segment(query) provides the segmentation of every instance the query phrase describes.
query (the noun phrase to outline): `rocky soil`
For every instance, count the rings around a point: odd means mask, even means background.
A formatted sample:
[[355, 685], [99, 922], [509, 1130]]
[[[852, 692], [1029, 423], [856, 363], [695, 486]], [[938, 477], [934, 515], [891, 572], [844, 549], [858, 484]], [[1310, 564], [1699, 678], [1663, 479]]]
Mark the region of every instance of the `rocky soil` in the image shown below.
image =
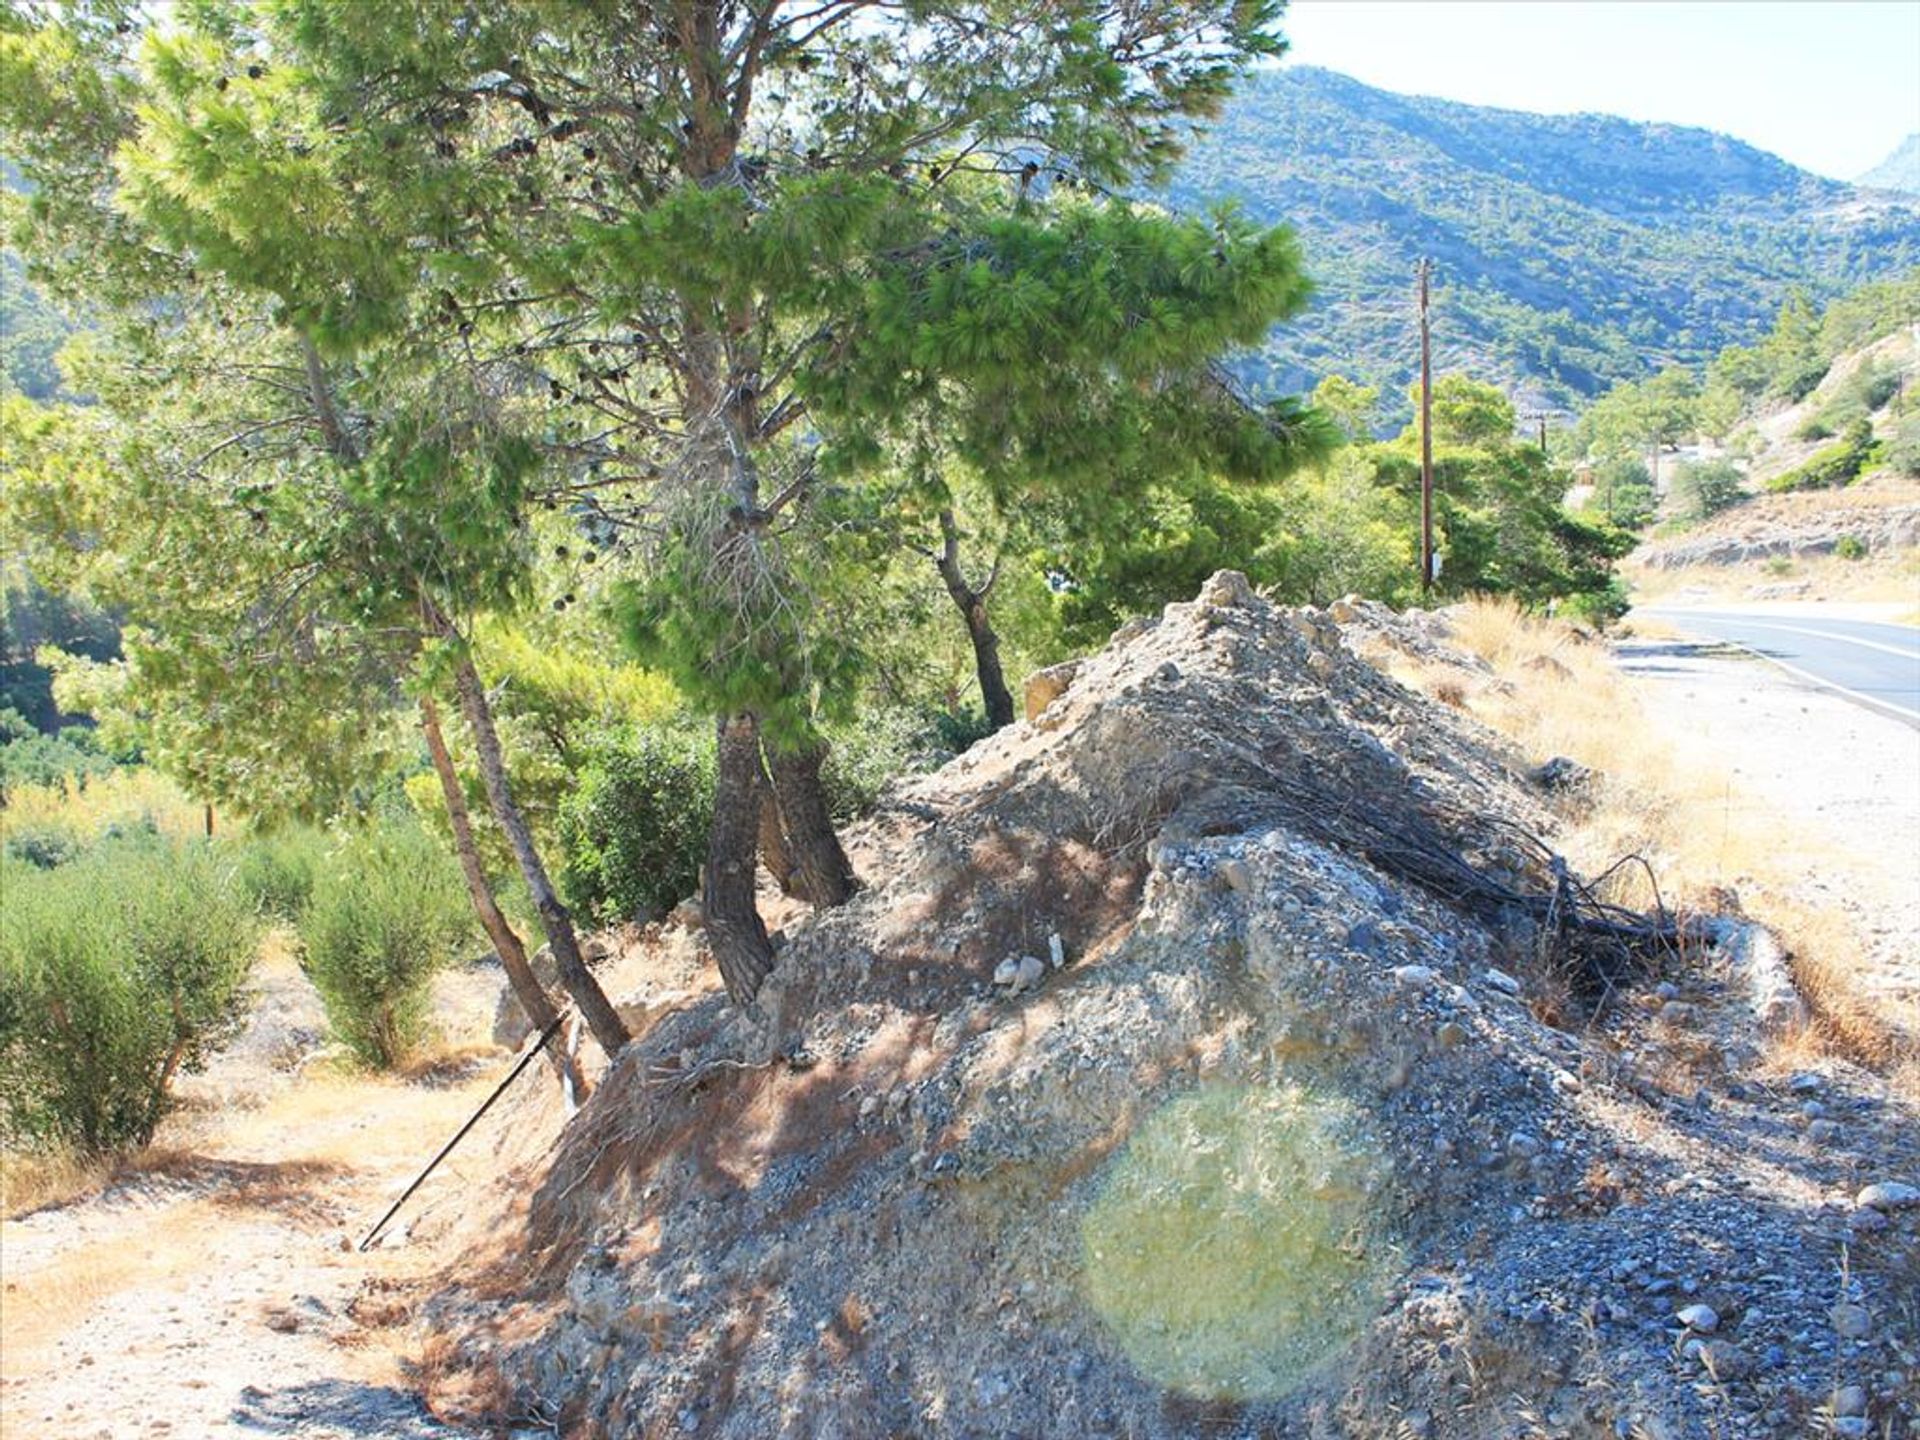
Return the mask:
[[1844, 538], [1859, 542], [1868, 556], [1892, 556], [1920, 545], [1920, 483], [1883, 473], [1870, 481], [1843, 491], [1757, 496], [1676, 537], [1648, 542], [1635, 552], [1633, 564], [1655, 572], [1710, 566], [1748, 566], [1774, 558], [1800, 558], [1833, 554]]
[[195, 1440], [216, 1436], [281, 1437], [285, 1440], [417, 1440], [461, 1434], [432, 1418], [422, 1403], [403, 1344], [417, 1296], [444, 1261], [415, 1241], [415, 1227], [460, 1214], [486, 1172], [489, 1145], [545, 1143], [565, 1120], [558, 1087], [536, 1069], [413, 1199], [370, 1253], [354, 1245], [501, 1078], [507, 1062], [483, 1040], [504, 980], [491, 956], [437, 978], [434, 1012], [443, 1047], [440, 1060], [410, 1077], [376, 1078], [339, 1067], [317, 994], [290, 957], [270, 944], [256, 973], [254, 1013], [237, 1042], [177, 1088], [183, 1107], [164, 1124], [154, 1146], [77, 1196], [0, 1222], [0, 1435], [50, 1440]]
[[[1912, 1095], [1781, 1033], [1797, 1009], [1762, 938], [1729, 921], [1638, 957], [1555, 938], [1564, 912], [1520, 903], [1555, 891], [1550, 845], [1569, 793], [1473, 723], [1398, 686], [1352, 654], [1341, 622], [1377, 639], [1395, 623], [1377, 614], [1278, 610], [1222, 574], [1195, 600], [1121, 632], [1106, 651], [1031, 688], [1030, 718], [900, 791], [855, 840], [865, 891], [842, 912], [789, 923], [761, 1015], [737, 1015], [698, 973], [698, 933], [677, 925], [648, 941], [660, 978], [636, 996], [650, 1022], [554, 1146], [496, 1151], [488, 1180], [414, 1232], [459, 1260], [417, 1294], [426, 1395], [443, 1419], [564, 1436], [1911, 1436], [1920, 1415], [1920, 1112]], [[1398, 643], [1436, 651], [1445, 639], [1413, 624]]]

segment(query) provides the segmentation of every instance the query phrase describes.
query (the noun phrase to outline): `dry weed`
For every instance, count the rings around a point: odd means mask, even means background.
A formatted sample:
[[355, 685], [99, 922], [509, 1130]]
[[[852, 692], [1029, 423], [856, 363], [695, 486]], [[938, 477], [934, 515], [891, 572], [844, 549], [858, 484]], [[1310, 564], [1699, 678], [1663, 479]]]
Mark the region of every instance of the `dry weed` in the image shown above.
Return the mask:
[[[1474, 600], [1451, 611], [1456, 640], [1488, 661], [1508, 684], [1479, 687], [1467, 698], [1470, 712], [1515, 742], [1534, 761], [1562, 754], [1597, 772], [1583, 809], [1555, 841], [1576, 868], [1592, 875], [1628, 853], [1644, 857], [1659, 880], [1659, 900], [1672, 908], [1714, 911], [1725, 908], [1731, 884], [1745, 907], [1780, 933], [1792, 956], [1796, 980], [1816, 1017], [1817, 1032], [1798, 1043], [1825, 1042], [1877, 1067], [1899, 1062], [1894, 1033], [1853, 979], [1861, 941], [1850, 918], [1837, 911], [1812, 909], [1794, 896], [1801, 876], [1770, 839], [1780, 827], [1755, 823], [1750, 806], [1735, 804], [1728, 775], [1682, 766], [1648, 724], [1628, 683], [1605, 650], [1565, 624], [1529, 615], [1509, 600]], [[1614, 893], [1609, 899], [1645, 907], [1656, 902], [1637, 866], [1621, 872], [1623, 884], [1641, 886], [1641, 893]], [[1442, 671], [1402, 667], [1401, 678], [1433, 693]]]

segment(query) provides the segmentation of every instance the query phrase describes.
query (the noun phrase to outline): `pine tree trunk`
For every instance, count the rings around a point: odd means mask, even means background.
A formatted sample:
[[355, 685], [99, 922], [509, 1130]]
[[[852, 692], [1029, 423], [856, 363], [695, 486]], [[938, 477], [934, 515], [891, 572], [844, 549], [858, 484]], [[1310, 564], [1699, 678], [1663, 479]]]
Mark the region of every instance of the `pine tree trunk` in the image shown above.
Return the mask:
[[482, 681], [468, 654], [460, 651], [454, 676], [462, 708], [472, 730], [491, 807], [509, 842], [533, 900], [554, 955], [560, 980], [608, 1058], [616, 1056], [630, 1039], [624, 1024], [586, 965], [570, 915], [553, 888], [524, 816], [512, 795], [497, 734]]
[[770, 777], [762, 769], [758, 785], [758, 841], [760, 860], [785, 895], [795, 898], [803, 897], [798, 872], [789, 854], [776, 798]]
[[976, 671], [990, 730], [996, 731], [1013, 723], [1015, 716], [1014, 700], [1005, 680], [998, 647], [998, 637], [990, 622], [984, 601], [977, 599], [964, 609], [964, 613], [975, 656]]
[[[431, 698], [423, 697], [420, 702], [421, 727], [439, 783], [455, 843], [455, 848], [474, 911], [501, 962], [517, 1000], [536, 1033], [544, 1033], [559, 1015], [527, 958], [523, 944], [499, 908], [481, 863], [464, 795], [440, 725], [437, 707]], [[558, 1076], [583, 1100], [586, 1094], [585, 1079], [557, 1042], [548, 1046], [548, 1059]]]
[[817, 908], [832, 908], [843, 904], [854, 894], [853, 870], [836, 834], [826, 800], [821, 771], [827, 752], [824, 744], [814, 743], [788, 750], [768, 745], [766, 759], [790, 862], [797, 879], [799, 894]]
[[964, 620], [974, 652], [976, 672], [989, 727], [993, 732], [1012, 724], [1015, 717], [1014, 700], [1005, 680], [999, 653], [999, 642], [985, 604], [998, 573], [998, 566], [978, 590], [967, 584], [959, 560], [959, 529], [951, 509], [943, 509], [939, 516], [943, 540], [942, 548], [934, 558], [944, 585]]
[[726, 988], [735, 1005], [749, 1007], [773, 967], [772, 949], [755, 904], [755, 881], [762, 784], [758, 721], [750, 712], [726, 716], [719, 721], [713, 819], [703, 893], [704, 923]]

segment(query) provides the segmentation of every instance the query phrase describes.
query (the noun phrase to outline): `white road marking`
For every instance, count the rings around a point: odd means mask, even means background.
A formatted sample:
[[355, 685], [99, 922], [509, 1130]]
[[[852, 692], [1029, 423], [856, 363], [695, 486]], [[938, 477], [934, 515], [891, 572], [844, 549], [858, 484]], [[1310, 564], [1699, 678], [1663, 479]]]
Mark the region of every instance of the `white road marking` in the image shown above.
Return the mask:
[[1744, 617], [1723, 617], [1712, 612], [1704, 612], [1701, 618], [1756, 628], [1781, 631], [1812, 636], [1880, 651], [1906, 659], [1920, 661], [1920, 649], [1905, 649], [1879, 642], [1833, 632], [1767, 621], [1751, 620]]

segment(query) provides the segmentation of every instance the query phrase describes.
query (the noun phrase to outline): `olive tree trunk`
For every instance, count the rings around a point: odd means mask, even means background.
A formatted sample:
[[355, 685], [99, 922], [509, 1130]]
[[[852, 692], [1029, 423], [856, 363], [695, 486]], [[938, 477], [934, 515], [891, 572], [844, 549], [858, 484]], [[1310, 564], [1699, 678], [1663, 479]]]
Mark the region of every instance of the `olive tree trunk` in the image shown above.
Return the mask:
[[742, 1008], [750, 1006], [773, 967], [772, 948], [754, 901], [763, 780], [757, 716], [743, 712], [722, 717], [718, 724], [714, 809], [702, 899], [704, 920], [710, 944], [730, 998]]
[[[424, 696], [420, 702], [421, 727], [442, 794], [458, 857], [473, 909], [501, 962], [515, 996], [535, 1032], [543, 1034], [560, 1017], [529, 961], [522, 943], [500, 909], [482, 866], [464, 794], [440, 725], [437, 707], [432, 699]], [[576, 1098], [585, 1099], [587, 1084], [576, 1063], [557, 1042], [548, 1046], [547, 1059], [563, 1082], [570, 1085]]]
[[455, 684], [463, 711], [473, 732], [480, 767], [492, 810], [513, 851], [553, 951], [560, 980], [608, 1058], [615, 1056], [631, 1038], [624, 1024], [585, 963], [569, 912], [555, 892], [524, 816], [512, 794], [497, 733], [482, 681], [469, 655], [462, 648], [456, 661]]
[[1013, 698], [1005, 679], [999, 652], [999, 638], [990, 621], [986, 602], [999, 575], [999, 561], [995, 562], [986, 580], [978, 587], [968, 585], [961, 567], [959, 552], [960, 533], [952, 509], [943, 509], [939, 516], [943, 546], [932, 558], [950, 597], [960, 612], [974, 651], [976, 673], [989, 727], [996, 731], [1013, 723], [1015, 712]]

